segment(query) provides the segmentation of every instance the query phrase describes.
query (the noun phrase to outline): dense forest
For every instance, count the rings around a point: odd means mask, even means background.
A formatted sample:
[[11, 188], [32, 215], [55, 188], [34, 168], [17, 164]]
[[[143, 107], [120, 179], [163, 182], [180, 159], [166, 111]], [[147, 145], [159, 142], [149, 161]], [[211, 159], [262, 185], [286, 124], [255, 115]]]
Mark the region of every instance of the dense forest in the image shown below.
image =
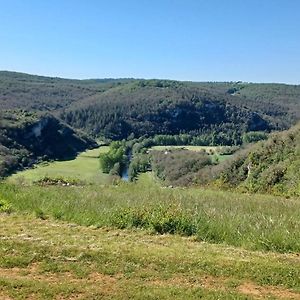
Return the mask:
[[77, 128], [81, 128], [94, 135], [117, 140], [127, 138], [131, 135], [135, 137], [150, 136], [157, 134], [173, 134], [188, 133], [197, 136], [214, 132], [217, 137], [226, 132], [224, 143], [233, 143], [241, 133], [256, 130], [262, 130], [269, 131], [273, 129], [286, 128], [283, 120], [280, 125], [272, 119], [262, 113], [252, 111], [246, 107], [238, 107], [226, 100], [226, 95], [220, 96], [202, 91], [198, 88], [187, 87], [181, 83], [165, 81], [161, 83], [143, 82], [138, 81], [130, 84], [109, 90], [99, 96], [93, 97], [68, 109], [61, 113], [61, 117], [69, 124]]

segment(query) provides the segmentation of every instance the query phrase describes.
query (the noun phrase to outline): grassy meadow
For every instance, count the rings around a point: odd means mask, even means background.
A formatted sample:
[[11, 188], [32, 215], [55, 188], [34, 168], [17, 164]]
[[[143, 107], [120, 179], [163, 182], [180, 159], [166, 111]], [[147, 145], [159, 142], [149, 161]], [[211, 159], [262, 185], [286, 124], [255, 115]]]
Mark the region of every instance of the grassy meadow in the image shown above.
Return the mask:
[[107, 151], [109, 147], [103, 146], [92, 150], [88, 150], [78, 155], [74, 160], [58, 161], [48, 163], [44, 163], [36, 165], [34, 169], [29, 169], [16, 173], [9, 177], [8, 181], [16, 183], [24, 181], [27, 183], [37, 181], [45, 177], [49, 177], [54, 178], [62, 177], [68, 179], [72, 179], [83, 181], [87, 183], [103, 184], [107, 183], [108, 179], [108, 175], [101, 172], [99, 161], [99, 154]]
[[199, 241], [224, 244], [240, 247], [251, 250], [263, 250], [283, 252], [300, 252], [300, 199], [288, 199], [270, 196], [242, 194], [193, 188], [186, 189], [182, 188], [163, 188], [154, 182], [150, 174], [142, 174], [138, 183], [129, 183], [121, 182], [117, 185], [74, 187], [60, 187], [20, 186], [4, 184], [0, 185], [0, 195], [9, 202], [15, 211], [31, 213], [41, 218], [54, 218], [87, 226], [125, 228], [139, 228], [162, 234], [169, 233], [187, 236], [194, 236]]
[[180, 149], [192, 151], [197, 152], [205, 151], [207, 153], [211, 156], [213, 161], [216, 161], [221, 162], [231, 157], [233, 155], [220, 155], [217, 150], [221, 147], [219, 146], [197, 146], [189, 145], [181, 146], [171, 145], [169, 146], [155, 146], [151, 147], [152, 150], [161, 151], [163, 151], [175, 149]]

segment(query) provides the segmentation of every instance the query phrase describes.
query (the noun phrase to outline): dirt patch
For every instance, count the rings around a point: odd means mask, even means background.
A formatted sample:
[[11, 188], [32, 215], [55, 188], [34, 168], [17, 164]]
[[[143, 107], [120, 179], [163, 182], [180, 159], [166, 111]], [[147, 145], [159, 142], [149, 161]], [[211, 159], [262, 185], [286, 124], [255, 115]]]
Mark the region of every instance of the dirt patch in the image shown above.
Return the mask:
[[163, 280], [154, 280], [149, 282], [148, 284], [151, 285], [159, 286], [164, 287], [169, 286], [173, 286], [189, 288], [202, 288], [218, 290], [225, 290], [225, 288], [224, 284], [227, 279], [225, 278], [209, 276], [205, 276], [203, 277], [188, 278], [182, 277], [174, 277], [169, 279]]
[[[50, 284], [64, 284], [62, 283], [74, 284], [77, 286], [82, 288], [82, 293], [88, 292], [90, 286], [96, 287], [95, 289], [101, 293], [106, 295], [115, 293], [117, 289], [117, 281], [122, 278], [122, 274], [118, 274], [117, 276], [111, 276], [103, 274], [96, 272], [90, 274], [84, 278], [78, 278], [74, 276], [71, 272], [53, 273], [40, 273], [40, 270], [37, 264], [33, 264], [27, 268], [14, 268], [6, 269], [0, 268], [0, 277], [11, 279], [24, 280], [30, 280], [44, 282]], [[70, 299], [78, 299], [81, 293], [76, 294], [78, 295], [72, 295], [73, 298], [67, 298]], [[10, 300], [2, 296], [0, 290], [0, 299]], [[65, 299], [64, 296], [58, 296], [57, 300], [58, 299]]]
[[189, 278], [180, 277], [176, 277], [164, 280], [157, 280], [149, 281], [147, 284], [162, 287], [169, 287], [173, 286], [187, 288], [204, 288], [209, 290], [213, 290], [224, 291], [231, 289], [239, 293], [251, 296], [257, 299], [265, 299], [268, 295], [277, 299], [285, 299], [300, 300], [300, 294], [292, 291], [271, 286], [259, 286], [255, 284], [250, 282], [244, 283], [240, 285], [236, 288], [232, 287], [233, 288], [228, 287], [227, 283], [232, 279], [230, 278], [207, 276], [203, 277]]
[[11, 298], [3, 292], [1, 290], [0, 292], [0, 299], [3, 300], [14, 300]]
[[300, 300], [300, 294], [288, 290], [270, 286], [264, 286], [264, 287], [256, 285], [253, 283], [247, 282], [249, 283], [244, 283], [238, 287], [238, 291], [243, 294], [250, 295], [258, 299], [264, 299], [267, 297], [265, 296], [270, 296], [275, 297], [279, 299], [287, 299]]

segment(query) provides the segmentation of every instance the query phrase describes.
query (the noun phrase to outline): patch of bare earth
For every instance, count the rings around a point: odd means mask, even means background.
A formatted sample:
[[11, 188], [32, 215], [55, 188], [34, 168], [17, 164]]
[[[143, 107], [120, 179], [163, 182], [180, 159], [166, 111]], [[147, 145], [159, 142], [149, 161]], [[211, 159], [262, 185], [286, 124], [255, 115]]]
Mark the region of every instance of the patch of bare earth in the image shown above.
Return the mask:
[[298, 293], [293, 292], [286, 289], [281, 289], [276, 287], [268, 286], [260, 286], [253, 284], [255, 283], [247, 282], [249, 283], [244, 283], [238, 287], [238, 291], [243, 294], [250, 295], [258, 299], [264, 299], [267, 297], [265, 296], [270, 296], [274, 297], [278, 299], [287, 299], [300, 300], [300, 294]]
[[[39, 272], [39, 267], [35, 264], [34, 264], [26, 268], [12, 268], [8, 269], [0, 268], [0, 277], [9, 279], [26, 280], [32, 280], [41, 282], [45, 282], [49, 284], [61, 284], [65, 283], [70, 284], [75, 284], [82, 289], [82, 293], [78, 293], [75, 295], [68, 296], [68, 299], [81, 299], [83, 293], [87, 292], [91, 289], [95, 290], [101, 293], [107, 295], [116, 293], [116, 286], [118, 279], [122, 278], [121, 274], [114, 277], [96, 272], [91, 273], [84, 278], [79, 278], [75, 277], [72, 273], [68, 272], [56, 273], [48, 273], [44, 274]], [[0, 299], [6, 300], [10, 300], [10, 298], [4, 295], [2, 295], [0, 290]], [[55, 299], [65, 299], [65, 296], [59, 296]]]
[[3, 292], [0, 291], [0, 299], [3, 300], [14, 300], [8, 296]]
[[[217, 290], [226, 291], [228, 288], [225, 283], [231, 278], [227, 278], [208, 276], [197, 278], [193, 278], [175, 277], [170, 279], [162, 280], [157, 280], [149, 281], [148, 284], [161, 287], [172, 287], [170, 286], [189, 288], [202, 288], [210, 290]], [[268, 295], [277, 299], [281, 299], [300, 300], [300, 294], [289, 290], [271, 286], [259, 286], [251, 282], [247, 282], [242, 284], [238, 286], [236, 291], [239, 293], [251, 296], [256, 299], [265, 299]]]

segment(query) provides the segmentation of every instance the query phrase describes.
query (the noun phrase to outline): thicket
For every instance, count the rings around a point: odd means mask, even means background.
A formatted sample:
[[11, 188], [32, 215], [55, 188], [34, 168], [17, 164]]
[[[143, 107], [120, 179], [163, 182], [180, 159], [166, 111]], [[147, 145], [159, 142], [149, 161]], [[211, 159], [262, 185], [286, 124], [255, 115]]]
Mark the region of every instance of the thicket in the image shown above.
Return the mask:
[[150, 153], [135, 153], [129, 165], [128, 173], [129, 179], [129, 181], [133, 181], [137, 179], [137, 178], [140, 173], [144, 173], [152, 170], [151, 162], [151, 158], [149, 154]]
[[264, 132], [247, 132], [243, 134], [242, 138], [242, 142], [245, 144], [254, 143], [262, 140], [266, 140], [268, 138], [268, 134]]
[[211, 157], [204, 151], [199, 152], [195, 152], [186, 150], [178, 149], [174, 150], [158, 151], [151, 151], [151, 163], [152, 169], [156, 176], [165, 182], [165, 184], [184, 186], [191, 185], [193, 176], [200, 170], [206, 166], [213, 164]]

